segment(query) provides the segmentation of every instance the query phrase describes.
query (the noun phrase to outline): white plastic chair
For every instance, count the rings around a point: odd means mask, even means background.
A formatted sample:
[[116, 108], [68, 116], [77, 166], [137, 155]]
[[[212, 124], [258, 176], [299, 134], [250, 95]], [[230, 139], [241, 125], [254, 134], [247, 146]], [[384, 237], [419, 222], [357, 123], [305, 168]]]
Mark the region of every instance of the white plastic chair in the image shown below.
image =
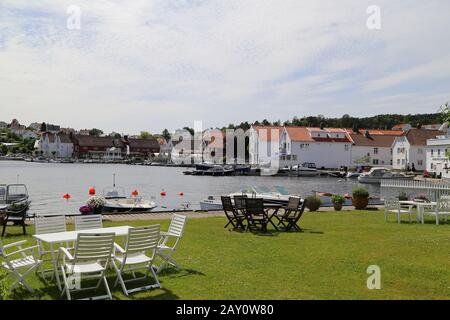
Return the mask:
[[[159, 256], [163, 261], [157, 269], [157, 273], [159, 273], [169, 264], [178, 269], [181, 268], [177, 262], [172, 257], [183, 235], [184, 229], [187, 220], [187, 216], [175, 214], [173, 216], [167, 232], [161, 232], [161, 239], [158, 245], [157, 256]], [[169, 239], [175, 239], [175, 242], [173, 244], [169, 244]]]
[[79, 230], [98, 229], [103, 228], [102, 215], [82, 215], [80, 216], [75, 216], [75, 230]]
[[[105, 299], [107, 298], [112, 299], [112, 297], [105, 274], [111, 259], [114, 243], [114, 233], [82, 233], [78, 234], [73, 257], [65, 247], [59, 247], [58, 264], [61, 270], [64, 286], [62, 294], [66, 293], [67, 299], [71, 301], [71, 292], [77, 292], [98, 289], [103, 280], [107, 295], [91, 297], [90, 300]], [[97, 285], [92, 287], [81, 288], [81, 279], [98, 279]], [[62, 265], [59, 264], [62, 256]]]
[[[115, 243], [114, 258], [112, 262], [114, 268], [117, 274], [117, 278], [114, 285], [115, 287], [120, 282], [123, 291], [127, 297], [130, 293], [155, 288], [160, 288], [161, 286], [157, 276], [152, 267], [156, 254], [157, 246], [160, 239], [160, 225], [153, 225], [144, 227], [130, 228], [128, 234], [125, 249]], [[127, 289], [125, 283], [140, 280], [146, 281], [151, 271], [156, 283], [152, 285], [147, 285], [132, 289]], [[125, 281], [122, 276], [124, 274], [126, 266], [132, 274], [133, 278]], [[137, 270], [145, 270], [145, 276], [136, 279], [135, 271]], [[119, 251], [120, 255], [115, 254]]]
[[[13, 275], [17, 280], [11, 285], [10, 290], [12, 291], [18, 284], [23, 285], [26, 289], [32, 293], [34, 292], [33, 288], [26, 282], [25, 277], [30, 273], [41, 265], [42, 261], [36, 259], [34, 253], [33, 255], [33, 250], [37, 249], [38, 245], [33, 246], [25, 248], [21, 246], [28, 241], [24, 240], [13, 243], [5, 245], [4, 246], [0, 239], [0, 254], [4, 260], [1, 265], [7, 272]], [[11, 248], [18, 248], [15, 251], [8, 253], [5, 251]], [[25, 269], [25, 271], [21, 272], [20, 269]], [[17, 258], [13, 259], [15, 256], [19, 256]]]
[[385, 217], [385, 222], [389, 221], [388, 220], [388, 215], [389, 213], [393, 213], [395, 214], [397, 218], [397, 222], [400, 223], [401, 221], [401, 215], [404, 214], [408, 214], [409, 218], [409, 222], [411, 223], [412, 219], [411, 220], [412, 212], [412, 205], [409, 205], [406, 210], [406, 208], [402, 208], [402, 206], [397, 198], [393, 198], [389, 199], [385, 199], [384, 203]]
[[[36, 217], [34, 221], [35, 223], [35, 235], [51, 233], [63, 232], [67, 231], [66, 224], [65, 216], [57, 216], [53, 217]], [[45, 247], [44, 243], [38, 240], [39, 250], [39, 259], [44, 262], [45, 261], [44, 256], [51, 255], [51, 261], [54, 263], [58, 254], [58, 248], [54, 248], [52, 242], [47, 250]], [[39, 269], [42, 277], [45, 278], [45, 273], [51, 271], [55, 271], [51, 269], [45, 270], [42, 269], [43, 264], [42, 263]], [[66, 243], [66, 247], [70, 247], [68, 243]], [[61, 242], [58, 247], [63, 245]]]
[[441, 216], [445, 218], [446, 223], [450, 214], [450, 197], [448, 196], [441, 196], [443, 197], [439, 198], [434, 209], [430, 206], [428, 210], [425, 206], [424, 208], [421, 216], [422, 222], [423, 225], [424, 223], [424, 217], [425, 215], [434, 217], [436, 221], [436, 225], [439, 225]]

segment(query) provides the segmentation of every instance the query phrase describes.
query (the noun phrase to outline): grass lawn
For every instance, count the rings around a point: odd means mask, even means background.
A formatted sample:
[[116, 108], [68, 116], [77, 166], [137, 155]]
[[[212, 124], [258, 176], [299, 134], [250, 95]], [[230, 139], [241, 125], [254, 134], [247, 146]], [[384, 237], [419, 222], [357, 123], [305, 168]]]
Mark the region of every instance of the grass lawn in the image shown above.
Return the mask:
[[[185, 269], [181, 271], [169, 269], [161, 273], [160, 280], [163, 288], [132, 294], [131, 299], [450, 299], [450, 224], [443, 225], [407, 223], [397, 224], [391, 216], [391, 222], [385, 223], [382, 211], [348, 211], [340, 213], [333, 212], [305, 213], [301, 220], [303, 232], [257, 234], [235, 232], [224, 229], [225, 218], [189, 219], [185, 234], [175, 258]], [[21, 290], [12, 293], [8, 299], [59, 299], [60, 295], [53, 283], [44, 281], [34, 274], [28, 278], [36, 291], [33, 295]], [[369, 290], [365, 284], [369, 275], [365, 272], [370, 265], [378, 265], [381, 269], [381, 290]], [[19, 228], [11, 227], [3, 242], [8, 243], [26, 239], [33, 243], [31, 236], [21, 237]], [[125, 225], [137, 226], [157, 223], [142, 221], [116, 222], [106, 222], [104, 226]], [[127, 299], [118, 286], [113, 291], [114, 299]], [[160, 221], [163, 231], [167, 228], [169, 221]], [[115, 278], [112, 272], [108, 279], [111, 285]], [[29, 233], [33, 233], [33, 227], [28, 227]]]

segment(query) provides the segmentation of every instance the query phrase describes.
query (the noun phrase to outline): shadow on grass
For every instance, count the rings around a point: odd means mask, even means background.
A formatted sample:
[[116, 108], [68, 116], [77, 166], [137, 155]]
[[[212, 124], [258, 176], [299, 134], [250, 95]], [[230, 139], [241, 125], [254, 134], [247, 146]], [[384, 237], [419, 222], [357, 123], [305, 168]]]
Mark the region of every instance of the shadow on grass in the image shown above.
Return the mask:
[[171, 267], [167, 267], [161, 271], [159, 275], [162, 276], [168, 276], [172, 278], [177, 278], [195, 275], [205, 276], [205, 274], [199, 271], [198, 271], [191, 269], [181, 269], [179, 270], [175, 268]]

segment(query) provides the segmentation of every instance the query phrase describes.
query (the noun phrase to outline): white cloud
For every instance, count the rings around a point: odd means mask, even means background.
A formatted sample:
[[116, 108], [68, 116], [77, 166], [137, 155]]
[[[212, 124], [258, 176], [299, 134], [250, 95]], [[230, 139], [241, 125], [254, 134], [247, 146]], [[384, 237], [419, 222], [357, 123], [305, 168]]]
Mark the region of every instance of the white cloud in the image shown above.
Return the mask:
[[[345, 113], [357, 115], [384, 112], [412, 113], [429, 111], [415, 101], [441, 105], [450, 91], [448, 54], [450, 47], [449, 35], [443, 34], [447, 24], [445, 16], [450, 6], [447, 1], [377, 1], [382, 10], [382, 31], [369, 31], [366, 27], [366, 9], [371, 1], [221, 0], [212, 1], [164, 0], [103, 1], [97, 0], [43, 1], [3, 0], [0, 7], [0, 119], [17, 118], [23, 122], [46, 121], [79, 128], [96, 126], [109, 130], [136, 132], [146, 130], [157, 132], [166, 127], [171, 129], [192, 124], [195, 119], [204, 120], [208, 126], [222, 126], [230, 122], [251, 121], [264, 118], [275, 120], [310, 114], [341, 115]], [[79, 5], [82, 11], [81, 30], [66, 30], [66, 10], [69, 5]], [[361, 105], [374, 106], [370, 110], [362, 109]], [[388, 99], [400, 94], [402, 99]]]

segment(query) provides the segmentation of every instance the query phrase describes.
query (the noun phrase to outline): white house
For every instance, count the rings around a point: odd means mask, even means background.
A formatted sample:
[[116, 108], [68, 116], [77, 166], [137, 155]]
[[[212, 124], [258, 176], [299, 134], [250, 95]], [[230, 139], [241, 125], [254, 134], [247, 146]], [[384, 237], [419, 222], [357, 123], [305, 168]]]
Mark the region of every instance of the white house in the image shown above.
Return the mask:
[[360, 130], [356, 132], [351, 131], [350, 136], [353, 142], [352, 149], [352, 165], [356, 166], [360, 165], [365, 166], [393, 166], [392, 153], [392, 145], [396, 137], [403, 135], [402, 131], [396, 130]]
[[73, 155], [74, 146], [69, 136], [63, 133], [56, 134], [47, 132], [40, 135], [40, 139], [36, 141], [35, 146], [36, 151], [42, 155], [48, 157], [67, 158], [71, 158]]
[[30, 130], [25, 130], [21, 132], [20, 135], [23, 139], [36, 139], [40, 136], [34, 132]]
[[431, 173], [436, 173], [437, 176], [441, 176], [443, 178], [449, 179], [450, 177], [449, 168], [450, 170], [450, 161], [447, 153], [450, 149], [450, 135], [442, 135], [435, 138], [429, 139], [427, 140], [426, 157], [426, 170]]
[[294, 165], [306, 162], [315, 163], [318, 168], [339, 168], [342, 166], [350, 166], [352, 162], [351, 154], [352, 144], [352, 140], [345, 129], [331, 128], [288, 127], [285, 127], [281, 134], [280, 143], [280, 165]]
[[285, 127], [279, 126], [252, 126], [249, 130], [249, 162], [252, 164], [265, 164], [270, 162], [280, 156], [280, 136]]
[[426, 156], [427, 140], [436, 138], [438, 136], [443, 134], [443, 132], [436, 130], [418, 129], [414, 128], [407, 131], [400, 136], [395, 138], [392, 146], [393, 152], [393, 168], [395, 169], [404, 170], [408, 168], [422, 171], [426, 169]]

